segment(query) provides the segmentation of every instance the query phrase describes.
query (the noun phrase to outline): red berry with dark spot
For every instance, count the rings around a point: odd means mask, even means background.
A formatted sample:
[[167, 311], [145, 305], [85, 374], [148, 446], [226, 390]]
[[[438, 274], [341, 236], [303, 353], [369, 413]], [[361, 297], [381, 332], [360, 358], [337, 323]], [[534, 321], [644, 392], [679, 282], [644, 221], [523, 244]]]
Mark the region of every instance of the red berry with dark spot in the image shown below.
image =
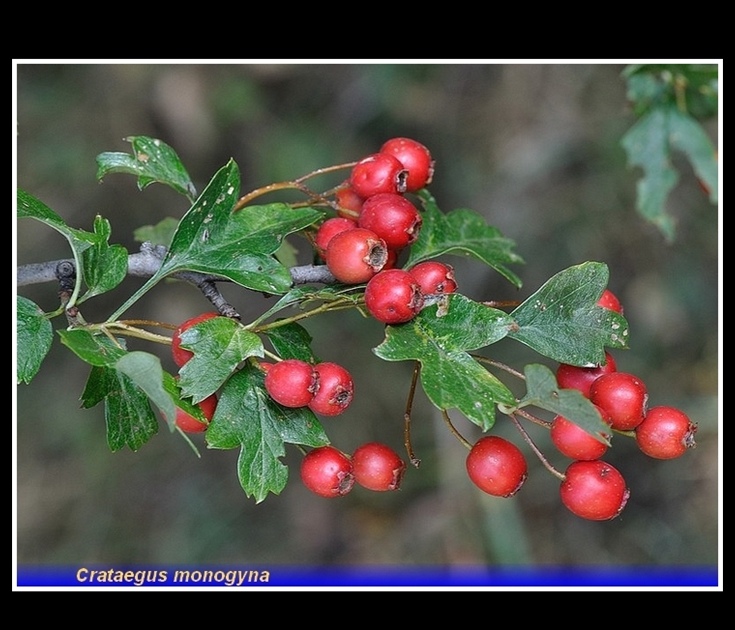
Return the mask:
[[380, 149], [380, 153], [389, 153], [397, 158], [408, 172], [406, 180], [406, 192], [413, 192], [423, 188], [432, 181], [434, 170], [434, 162], [427, 147], [413, 139], [400, 137], [387, 140]]
[[429, 260], [417, 264], [408, 270], [408, 271], [418, 283], [424, 295], [454, 293], [457, 289], [457, 284], [455, 280], [453, 267], [451, 265], [437, 261]]
[[584, 519], [601, 521], [611, 519], [619, 515], [625, 506], [630, 494], [623, 477], [619, 471], [611, 465], [601, 460], [575, 461], [566, 469], [565, 478], [560, 487], [560, 495], [562, 503], [574, 514]]
[[649, 409], [643, 421], [635, 429], [637, 443], [642, 452], [651, 457], [659, 459], [672, 459], [677, 458], [684, 454], [687, 450], [696, 446], [695, 437], [697, 427], [684, 412], [676, 408], [668, 406], [658, 406]]
[[402, 193], [406, 191], [406, 180], [408, 173], [399, 160], [394, 156], [387, 153], [377, 153], [368, 156], [359, 161], [352, 169], [349, 180], [349, 184], [357, 195], [366, 199], [374, 195], [382, 193]]
[[354, 394], [354, 384], [351, 375], [344, 367], [332, 362], [317, 363], [314, 367], [318, 377], [318, 388], [308, 406], [315, 413], [327, 416], [335, 416], [344, 412], [351, 404]]
[[478, 440], [471, 449], [466, 461], [466, 467], [469, 478], [481, 490], [493, 496], [510, 497], [517, 493], [524, 483], [527, 477], [527, 463], [525, 457], [518, 447], [503, 438], [496, 436], [487, 436]]
[[356, 482], [365, 488], [375, 491], [390, 491], [399, 489], [407, 465], [392, 448], [384, 444], [376, 442], [360, 445], [354, 452], [352, 456], [353, 472]]
[[333, 498], [346, 495], [352, 488], [354, 484], [354, 478], [352, 470], [352, 463], [349, 457], [334, 447], [329, 445], [315, 448], [305, 455], [302, 461], [300, 472], [302, 481], [309, 490], [322, 497]]
[[372, 278], [366, 285], [364, 296], [366, 308], [375, 319], [386, 324], [397, 324], [407, 322], [414, 318], [421, 309], [424, 301], [419, 285], [410, 273], [401, 269], [389, 269], [381, 271]]
[[367, 281], [383, 268], [388, 259], [388, 249], [384, 241], [376, 234], [370, 230], [358, 227], [337, 233], [329, 240], [325, 258], [327, 266], [338, 281], [347, 284], [359, 284]]

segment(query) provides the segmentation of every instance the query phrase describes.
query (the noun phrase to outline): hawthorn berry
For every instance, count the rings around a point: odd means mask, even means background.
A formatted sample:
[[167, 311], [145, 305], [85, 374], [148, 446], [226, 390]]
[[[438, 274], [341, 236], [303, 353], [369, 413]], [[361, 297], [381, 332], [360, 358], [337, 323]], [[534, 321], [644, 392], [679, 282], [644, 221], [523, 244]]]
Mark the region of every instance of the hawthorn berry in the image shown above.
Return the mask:
[[615, 294], [608, 289], [605, 289], [597, 303], [598, 306], [614, 311], [622, 315], [624, 310], [619, 300]]
[[434, 171], [434, 162], [427, 147], [412, 138], [396, 137], [385, 142], [380, 149], [380, 153], [388, 153], [396, 157], [408, 171], [408, 175], [406, 179], [406, 192], [414, 192], [431, 183]]
[[310, 403], [319, 386], [317, 373], [312, 365], [304, 361], [296, 359], [287, 359], [274, 364], [267, 370], [264, 381], [266, 390], [273, 400], [286, 407], [293, 408], [304, 407]]
[[696, 446], [695, 437], [697, 427], [684, 412], [676, 408], [668, 406], [659, 406], [649, 409], [643, 421], [634, 429], [637, 443], [642, 452], [651, 457], [659, 459], [672, 459], [677, 458], [684, 454], [688, 449]]
[[335, 416], [344, 412], [351, 404], [354, 394], [354, 383], [349, 371], [342, 366], [331, 362], [322, 362], [314, 366], [318, 380], [318, 387], [308, 406], [314, 413], [327, 416]]
[[347, 284], [358, 284], [367, 281], [383, 268], [388, 259], [388, 250], [384, 241], [373, 231], [358, 227], [337, 233], [330, 239], [327, 247], [325, 259], [328, 268], [338, 281]]
[[314, 244], [317, 252], [322, 259], [326, 259], [326, 253], [327, 247], [332, 237], [341, 232], [358, 227], [357, 222], [353, 219], [341, 216], [327, 218], [318, 228], [314, 238]]
[[505, 439], [497, 436], [486, 436], [478, 440], [471, 449], [466, 460], [466, 467], [469, 478], [481, 490], [491, 495], [508, 498], [517, 493], [528, 477], [527, 462], [523, 454], [517, 446]]
[[591, 402], [605, 410], [609, 415], [612, 421], [612, 428], [623, 431], [635, 429], [643, 420], [646, 414], [648, 397], [647, 387], [639, 378], [632, 374], [623, 372], [613, 372], [603, 375], [594, 381], [590, 387], [589, 398]]
[[589, 398], [591, 385], [598, 378], [604, 374], [617, 371], [617, 366], [612, 356], [606, 350], [605, 355], [605, 363], [595, 367], [581, 367], [568, 364], [560, 364], [556, 372], [557, 383], [561, 388], [570, 389], [576, 389], [582, 393], [586, 398]]
[[[560, 453], [572, 459], [579, 460], [593, 460], [601, 458], [608, 449], [608, 445], [599, 440], [579, 426], [563, 416], [558, 415], [553, 419], [550, 429], [550, 438]], [[611, 426], [611, 420], [606, 412], [602, 408], [596, 407], [603, 421]], [[604, 434], [605, 438], [609, 440], [611, 434]]]
[[350, 492], [355, 482], [352, 463], [349, 457], [334, 447], [328, 445], [315, 448], [308, 452], [304, 457], [301, 464], [300, 473], [302, 481], [309, 490], [322, 497], [331, 498], [343, 496]]
[[197, 433], [206, 431], [215, 413], [218, 401], [216, 395], [212, 394], [197, 404], [208, 422], [202, 422], [182, 409], [177, 407], [176, 412], [176, 425], [183, 431], [189, 433]]
[[365, 305], [370, 314], [379, 321], [386, 324], [397, 324], [406, 322], [414, 318], [423, 306], [424, 299], [419, 286], [411, 274], [402, 269], [387, 269], [379, 272], [368, 281], [364, 295]]
[[413, 243], [417, 240], [423, 219], [417, 208], [407, 199], [401, 195], [392, 193], [383, 193], [369, 197], [364, 203], [358, 221], [360, 227], [371, 230], [384, 240], [389, 249], [399, 250]]
[[194, 356], [192, 352], [181, 347], [181, 335], [187, 330], [195, 325], [212, 318], [219, 316], [219, 313], [213, 312], [207, 312], [187, 320], [179, 325], [175, 330], [172, 336], [171, 344], [173, 360], [178, 367], [182, 367]]
[[406, 181], [408, 172], [396, 157], [387, 153], [377, 153], [368, 156], [359, 161], [352, 169], [349, 179], [349, 183], [354, 192], [365, 199], [380, 193], [402, 193], [406, 191]]
[[609, 520], [620, 514], [627, 502], [630, 492], [622, 475], [615, 467], [599, 459], [590, 461], [573, 461], [566, 470], [564, 479], [560, 487], [560, 495], [562, 503], [572, 512], [579, 517], [590, 520]]
[[372, 442], [361, 445], [353, 452], [352, 457], [353, 472], [355, 480], [359, 485], [374, 491], [390, 491], [399, 489], [407, 465], [396, 452], [390, 446], [376, 442]]
[[359, 216], [365, 199], [361, 196], [357, 194], [349, 184], [349, 182], [345, 182], [342, 187], [335, 191], [335, 200], [338, 206], [337, 212], [341, 216], [353, 219]]
[[408, 270], [409, 272], [419, 284], [421, 291], [424, 295], [454, 293], [457, 289], [457, 284], [455, 280], [453, 266], [439, 261], [429, 260], [417, 264]]

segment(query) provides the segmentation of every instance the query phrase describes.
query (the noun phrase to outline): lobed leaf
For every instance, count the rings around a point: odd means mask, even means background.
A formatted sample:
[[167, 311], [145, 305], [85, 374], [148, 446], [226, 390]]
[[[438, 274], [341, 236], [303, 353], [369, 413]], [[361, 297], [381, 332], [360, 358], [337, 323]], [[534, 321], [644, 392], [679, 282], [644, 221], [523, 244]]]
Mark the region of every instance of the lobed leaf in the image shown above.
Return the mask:
[[16, 314], [17, 318], [16, 325], [16, 375], [17, 383], [23, 382], [27, 384], [33, 379], [38, 372], [43, 361], [50, 349], [53, 341], [53, 330], [50, 322], [40, 307], [30, 300], [21, 296], [16, 296]]

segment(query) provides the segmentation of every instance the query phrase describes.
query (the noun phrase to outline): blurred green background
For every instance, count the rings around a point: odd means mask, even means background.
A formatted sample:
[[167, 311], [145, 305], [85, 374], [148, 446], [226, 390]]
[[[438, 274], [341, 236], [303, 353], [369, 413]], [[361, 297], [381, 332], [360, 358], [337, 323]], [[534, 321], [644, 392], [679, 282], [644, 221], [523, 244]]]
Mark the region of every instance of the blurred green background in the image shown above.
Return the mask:
[[[236, 476], [237, 451], [203, 451], [198, 460], [184, 442], [164, 429], [137, 453], [107, 451], [102, 407], [79, 409], [88, 368], [57, 342], [33, 383], [17, 387], [17, 555], [19, 564], [140, 563], [351, 565], [382, 564], [573, 566], [619, 565], [682, 566], [718, 563], [718, 213], [702, 193], [687, 162], [676, 161], [682, 177], [668, 204], [678, 223], [678, 239], [671, 245], [635, 212], [636, 170], [629, 169], [619, 140], [634, 122], [618, 64], [116, 64], [20, 64], [17, 68], [17, 184], [46, 203], [74, 227], [90, 230], [97, 212], [112, 221], [112, 241], [136, 251], [133, 229], [188, 210], [184, 199], [163, 185], [139, 192], [132, 176], [114, 175], [97, 184], [95, 156], [104, 151], [130, 151], [127, 135], [160, 137], [178, 152], [199, 190], [231, 156], [241, 167], [243, 192], [375, 152], [391, 136], [410, 136], [429, 146], [437, 162], [432, 191], [443, 211], [466, 206], [480, 212], [514, 242], [527, 264], [513, 268], [525, 282], [520, 292], [481, 264], [451, 257], [462, 292], [475, 300], [522, 300], [560, 269], [591, 259], [609, 264], [611, 289], [620, 297], [631, 326], [631, 349], [614, 353], [620, 371], [634, 372], [647, 383], [651, 405], [670, 404], [684, 409], [699, 425], [697, 448], [674, 462], [644, 458], [632, 441], [618, 437], [606, 459], [622, 471], [633, 494], [621, 518], [605, 523], [582, 521], [560, 505], [557, 482], [528, 451], [530, 477], [512, 501], [485, 496], [470, 483], [463, 468], [466, 453], [419, 391], [413, 412], [413, 444], [422, 466], [407, 471], [400, 493], [374, 493], [358, 488], [340, 500], [323, 500], [307, 492], [298, 479], [299, 451], [286, 446], [291, 478], [285, 490], [257, 505], [242, 492]], [[382, 341], [382, 327], [351, 312], [307, 322], [317, 354], [351, 368], [356, 380], [356, 400], [348, 413], [323, 423], [334, 444], [348, 452], [364, 441], [381, 440], [403, 452], [403, 413], [411, 376], [409, 364], [381, 362], [370, 350]], [[209, 308], [209, 303], [189, 285], [163, 282], [127, 314], [176, 324]], [[18, 264], [68, 257], [65, 239], [34, 220], [17, 225]], [[129, 278], [116, 290], [83, 306], [86, 320], [103, 321], [142, 281]], [[229, 285], [222, 290], [248, 322], [272, 302]], [[490, 349], [492, 357], [518, 367], [543, 360], [518, 344], [501, 342]], [[23, 286], [19, 292], [50, 311], [58, 306], [55, 285]], [[559, 469], [567, 463], [554, 455], [544, 430], [528, 429]], [[525, 447], [509, 422], [501, 416], [495, 430]], [[167, 369], [175, 369], [165, 346], [139, 346], [160, 355]], [[478, 437], [477, 427], [456, 416], [457, 427], [469, 438]], [[717, 120], [705, 123], [714, 143], [718, 135]]]

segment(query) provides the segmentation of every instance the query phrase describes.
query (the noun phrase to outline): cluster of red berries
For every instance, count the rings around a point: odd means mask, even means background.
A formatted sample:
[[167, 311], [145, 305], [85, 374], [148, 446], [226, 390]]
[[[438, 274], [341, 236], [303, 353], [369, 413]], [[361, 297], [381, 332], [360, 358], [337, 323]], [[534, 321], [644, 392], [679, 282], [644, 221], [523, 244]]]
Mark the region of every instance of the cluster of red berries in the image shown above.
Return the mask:
[[303, 457], [300, 471], [302, 481], [309, 490], [322, 497], [331, 498], [343, 496], [351, 491], [355, 483], [367, 489], [375, 491], [390, 491], [399, 489], [407, 465], [392, 448], [380, 442], [371, 442], [359, 446], [350, 456], [330, 445], [314, 448]]
[[[609, 442], [613, 431], [633, 435], [642, 453], [658, 459], [672, 459], [680, 456], [695, 445], [694, 437], [697, 427], [683, 411], [670, 406], [648, 407], [648, 393], [644, 382], [633, 374], [618, 371], [613, 357], [606, 352], [606, 362], [600, 366], [586, 368], [563, 364], [558, 367], [556, 376], [559, 387], [578, 390], [595, 405], [602, 419], [612, 431], [599, 437]], [[608, 445], [561, 415], [557, 415], [550, 424], [550, 438], [559, 452], [574, 461], [566, 468], [560, 488], [561, 501], [573, 514], [589, 520], [609, 520], [620, 514], [627, 502], [630, 492], [622, 475], [614, 466], [600, 459], [607, 451]], [[468, 475], [474, 484], [490, 495], [509, 497], [517, 493], [527, 478], [527, 463], [520, 449], [503, 438], [489, 436], [479, 439], [471, 449], [466, 461]], [[599, 306], [622, 313], [623, 309], [617, 297], [607, 289], [598, 302]]]
[[457, 290], [451, 265], [434, 261], [420, 263], [411, 269], [395, 268], [400, 253], [418, 239], [423, 217], [417, 208], [404, 194], [418, 191], [430, 183], [434, 173], [434, 162], [429, 151], [423, 144], [408, 138], [394, 138], [384, 143], [379, 152], [363, 158], [353, 167], [349, 178], [335, 193], [339, 216], [328, 218], [320, 225], [314, 238], [315, 248], [337, 280], [346, 284], [368, 283], [365, 290], [365, 305], [371, 315], [385, 324], [397, 324], [409, 321], [424, 307], [424, 295], [450, 292]]

